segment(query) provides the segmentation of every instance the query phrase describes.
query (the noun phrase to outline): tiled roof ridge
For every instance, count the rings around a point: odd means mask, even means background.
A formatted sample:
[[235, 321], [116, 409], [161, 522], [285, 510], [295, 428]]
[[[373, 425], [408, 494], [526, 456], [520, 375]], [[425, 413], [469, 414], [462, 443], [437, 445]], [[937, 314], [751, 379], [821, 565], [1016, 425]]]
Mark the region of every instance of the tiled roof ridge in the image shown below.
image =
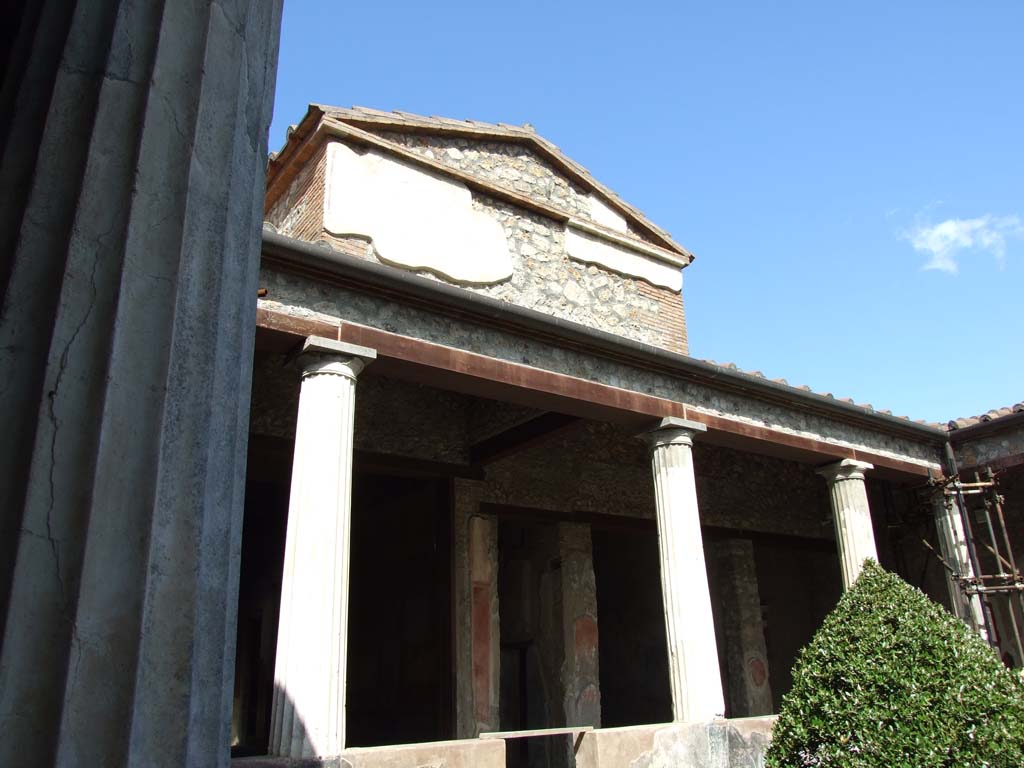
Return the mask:
[[1016, 414], [1024, 413], [1024, 402], [1019, 402], [1012, 405], [989, 410], [985, 413], [976, 416], [956, 418], [942, 425], [950, 431], [993, 421]]
[[[836, 397], [830, 392], [817, 392], [807, 385], [792, 385], [784, 378], [769, 379], [774, 383], [818, 395], [851, 405], [870, 413], [876, 413], [932, 427], [946, 431], [952, 431], [979, 424], [993, 421], [1016, 414], [1024, 413], [1024, 402], [1019, 402], [1010, 406], [994, 409], [977, 416], [953, 419], [945, 423], [934, 422], [922, 419], [911, 419], [907, 416], [897, 415], [886, 409], [877, 409], [869, 403], [858, 403], [851, 398]], [[703, 359], [705, 363], [756, 378], [768, 379], [762, 372], [745, 370], [731, 362], [721, 363], [713, 360]]]
[[836, 397], [832, 392], [818, 392], [806, 385], [792, 385], [784, 378], [777, 378], [769, 379], [762, 371], [752, 371], [743, 369], [731, 362], [719, 362], [708, 359], [702, 359], [702, 362], [721, 368], [746, 375], [755, 378], [769, 380], [776, 384], [827, 398], [853, 406], [869, 413], [887, 416], [939, 429], [946, 429], [946, 425], [922, 419], [915, 419], [902, 415], [894, 415], [890, 409], [876, 409], [871, 403], [857, 403], [854, 399], [845, 397]]
[[492, 123], [471, 119], [457, 119], [434, 115], [421, 115], [399, 110], [387, 111], [361, 106], [341, 107], [324, 104], [310, 104], [325, 113], [341, 119], [378, 118], [384, 121], [397, 124], [406, 123], [422, 127], [455, 128], [471, 128], [501, 135], [520, 136], [536, 136], [536, 130], [530, 125], [518, 125], [503, 123]]
[[672, 238], [671, 234], [656, 224], [637, 208], [620, 197], [616, 192], [597, 180], [589, 170], [566, 155], [557, 145], [540, 135], [531, 124], [515, 125], [504, 123], [491, 123], [469, 119], [459, 120], [445, 117], [419, 115], [399, 110], [387, 111], [361, 106], [341, 107], [311, 102], [310, 106], [337, 120], [368, 120], [396, 126], [405, 125], [418, 128], [434, 128], [438, 130], [468, 130], [495, 137], [527, 141], [554, 158], [572, 173], [582, 178], [592, 191], [603, 197], [657, 237], [665, 241], [667, 247], [691, 258], [693, 254]]

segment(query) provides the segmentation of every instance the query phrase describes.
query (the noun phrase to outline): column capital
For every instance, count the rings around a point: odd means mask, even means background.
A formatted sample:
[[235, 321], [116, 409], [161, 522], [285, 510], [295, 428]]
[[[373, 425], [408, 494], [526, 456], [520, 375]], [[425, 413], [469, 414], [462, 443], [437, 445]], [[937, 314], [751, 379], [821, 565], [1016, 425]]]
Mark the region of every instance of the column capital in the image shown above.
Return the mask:
[[303, 369], [302, 377], [324, 374], [337, 375], [355, 379], [363, 369], [376, 359], [376, 350], [362, 346], [317, 336], [310, 336], [305, 339], [297, 355]]
[[706, 424], [677, 417], [665, 417], [653, 428], [645, 431], [639, 435], [653, 449], [670, 445], [681, 445], [692, 446], [694, 436], [707, 430]]
[[870, 463], [852, 459], [845, 459], [817, 468], [816, 473], [824, 478], [830, 484], [845, 480], [864, 480], [866, 471], [873, 469], [874, 465]]

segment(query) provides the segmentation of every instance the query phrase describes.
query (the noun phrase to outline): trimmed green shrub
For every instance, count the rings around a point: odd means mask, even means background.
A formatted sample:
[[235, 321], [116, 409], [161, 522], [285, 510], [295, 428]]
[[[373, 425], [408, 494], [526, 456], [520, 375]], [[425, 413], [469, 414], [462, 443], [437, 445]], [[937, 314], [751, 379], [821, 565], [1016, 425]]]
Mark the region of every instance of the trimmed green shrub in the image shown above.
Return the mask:
[[792, 690], [784, 697], [766, 760], [767, 768], [906, 768], [957, 767], [1021, 768], [1024, 764], [1024, 685], [1018, 676], [1005, 668], [991, 648], [954, 617], [913, 587], [868, 559], [856, 584], [847, 592], [797, 659]]

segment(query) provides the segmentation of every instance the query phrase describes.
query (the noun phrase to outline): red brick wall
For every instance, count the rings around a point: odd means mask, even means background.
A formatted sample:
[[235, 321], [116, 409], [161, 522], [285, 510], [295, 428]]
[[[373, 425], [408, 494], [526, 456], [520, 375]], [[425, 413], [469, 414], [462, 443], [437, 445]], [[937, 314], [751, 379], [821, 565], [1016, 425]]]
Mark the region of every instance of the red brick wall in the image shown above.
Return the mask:
[[326, 143], [320, 147], [309, 161], [298, 171], [286, 192], [273, 202], [265, 219], [275, 226], [281, 234], [311, 242], [319, 241], [323, 228], [326, 163]]
[[663, 347], [671, 351], [688, 355], [688, 341], [683, 301], [682, 296], [664, 288], [657, 287], [641, 280], [636, 280], [641, 296], [658, 302], [660, 308], [656, 314], [644, 312], [641, 319], [651, 327], [661, 330], [665, 335]]
[[[339, 251], [358, 258], [377, 261], [370, 244], [365, 238], [333, 235], [324, 230], [324, 212], [326, 169], [326, 153], [329, 142], [324, 142], [296, 172], [286, 191], [270, 204], [266, 218], [282, 234], [309, 242], [325, 241]], [[631, 283], [640, 296], [654, 302], [658, 309], [637, 308], [632, 324], [648, 330], [651, 342], [667, 350], [684, 354], [688, 353], [687, 333], [682, 299], [680, 295], [664, 288], [654, 286], [640, 279], [631, 279]], [[467, 288], [488, 295], [495, 295], [495, 290]], [[635, 335], [623, 330], [617, 331], [628, 337]], [[539, 310], [559, 314], [538, 305]], [[497, 298], [509, 300], [506, 296], [498, 294]], [[518, 220], [520, 213], [517, 209], [514, 219]]]

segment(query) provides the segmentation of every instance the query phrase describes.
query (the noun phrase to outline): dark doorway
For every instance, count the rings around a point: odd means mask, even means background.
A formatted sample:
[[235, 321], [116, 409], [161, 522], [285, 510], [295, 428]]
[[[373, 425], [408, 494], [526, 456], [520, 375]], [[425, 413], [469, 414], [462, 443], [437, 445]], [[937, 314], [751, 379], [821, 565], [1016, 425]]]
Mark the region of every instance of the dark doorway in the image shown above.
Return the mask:
[[602, 727], [609, 727], [668, 722], [672, 721], [672, 710], [659, 565], [657, 531], [605, 530], [595, 528], [592, 532], [593, 553], [600, 631], [599, 653]]
[[232, 732], [232, 754], [238, 756], [266, 754], [269, 737], [274, 673], [293, 445], [292, 441], [251, 435], [249, 445], [240, 570]]
[[[501, 644], [500, 667], [500, 725], [502, 731], [535, 729], [565, 726], [563, 686], [561, 676], [564, 649], [558, 528], [556, 524], [530, 523], [502, 520], [499, 525], [499, 561], [498, 580]], [[511, 739], [506, 743], [507, 767], [512, 768], [565, 768], [568, 758], [562, 739], [550, 738]]]
[[371, 746], [441, 740], [453, 737], [451, 625], [451, 482], [445, 479], [357, 473], [354, 481], [350, 586], [346, 745]]

